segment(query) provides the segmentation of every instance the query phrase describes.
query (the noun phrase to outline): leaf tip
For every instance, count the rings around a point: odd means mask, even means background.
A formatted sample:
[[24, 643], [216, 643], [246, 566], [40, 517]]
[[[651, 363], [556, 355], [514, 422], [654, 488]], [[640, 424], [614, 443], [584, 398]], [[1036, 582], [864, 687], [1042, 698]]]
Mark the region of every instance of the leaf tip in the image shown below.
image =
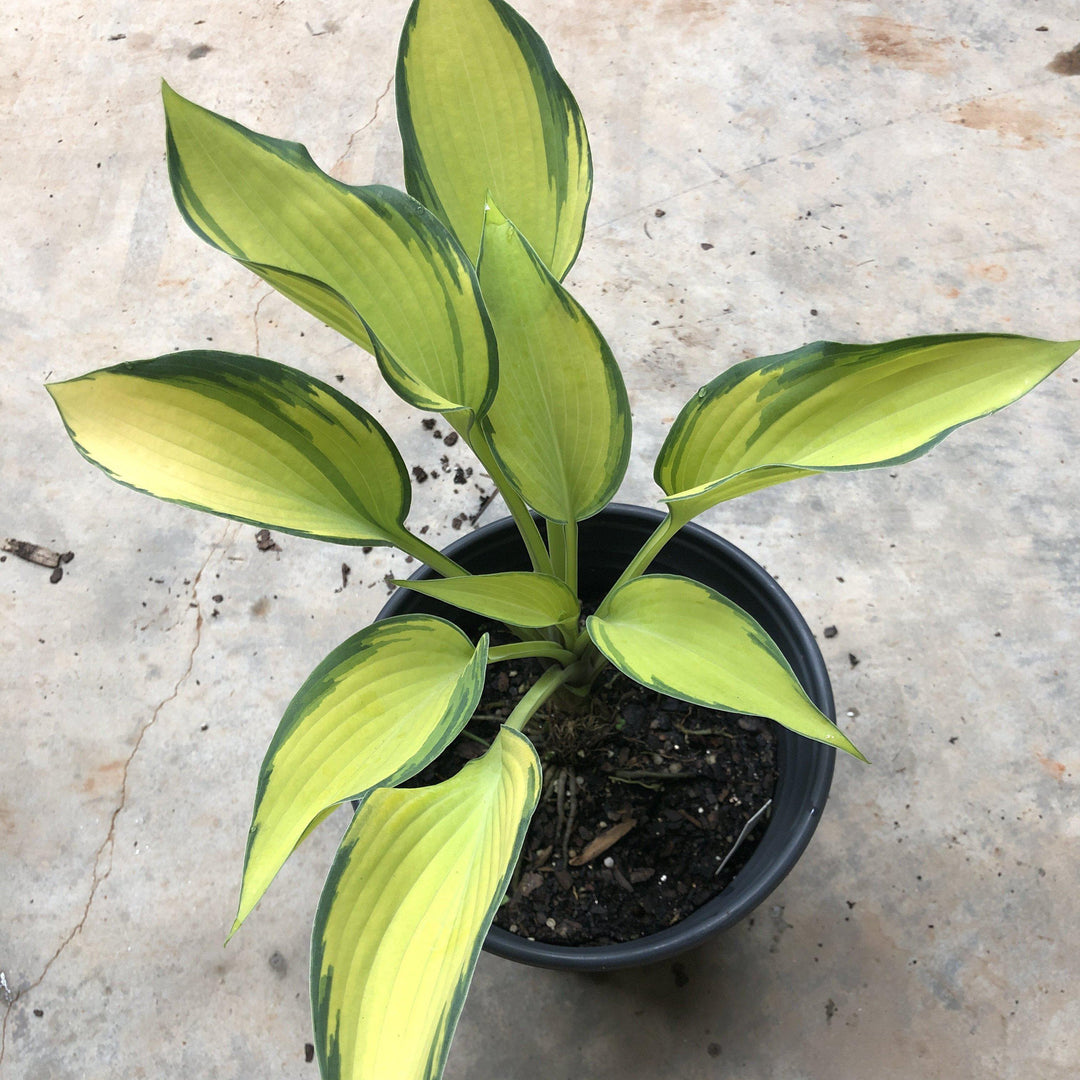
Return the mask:
[[63, 417], [65, 406], [65, 401], [67, 398], [70, 385], [79, 380], [77, 379], [59, 380], [45, 383], [44, 387], [50, 396], [53, 403]]
[[508, 223], [508, 219], [501, 211], [495, 202], [493, 195], [489, 188], [486, 194], [484, 208], [484, 228], [496, 228], [504, 226]]
[[839, 737], [836, 744], [839, 749], [843, 750], [858, 760], [866, 764], [870, 764], [869, 760], [865, 756], [844, 734], [837, 729]]
[[187, 100], [170, 86], [166, 79], [162, 78], [160, 84], [160, 88], [162, 100], [167, 114], [171, 103], [180, 102]]

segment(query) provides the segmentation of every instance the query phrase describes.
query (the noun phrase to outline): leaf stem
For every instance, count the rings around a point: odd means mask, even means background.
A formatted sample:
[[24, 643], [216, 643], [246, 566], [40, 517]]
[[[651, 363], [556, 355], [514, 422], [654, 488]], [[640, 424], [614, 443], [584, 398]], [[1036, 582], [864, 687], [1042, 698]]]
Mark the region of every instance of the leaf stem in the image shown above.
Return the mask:
[[[455, 428], [466, 441], [498, 488], [518, 528], [529, 554], [535, 572], [553, 574], [551, 561], [536, 524], [525, 502], [513, 487], [496, 459], [482, 423], [475, 423], [465, 431]], [[453, 419], [447, 414], [443, 414], [452, 425]]]
[[[467, 738], [481, 745], [486, 749], [490, 749], [490, 744], [484, 739], [465, 729], [458, 733], [460, 737]], [[488, 717], [482, 717], [475, 713], [471, 719], [486, 718]]]
[[518, 659], [538, 657], [550, 658], [566, 665], [574, 662], [574, 655], [554, 642], [542, 640], [511, 643], [490, 648], [488, 652], [488, 663]]
[[559, 523], [546, 520], [546, 530], [550, 555], [555, 576], [565, 581], [566, 551], [566, 538], [565, 527]]
[[[646, 541], [608, 592], [599, 606], [601, 608], [614, 591], [626, 582], [643, 574], [665, 545], [678, 531], [685, 522], [674, 517], [669, 507], [668, 513]], [[578, 635], [573, 647], [574, 654], [583, 658], [591, 641], [586, 628]], [[590, 680], [595, 677], [604, 664], [594, 664], [595, 669], [590, 676]]]
[[683, 522], [676, 519], [669, 506], [665, 517], [646, 541], [628, 565], [607, 595], [625, 583], [643, 574], [662, 549], [681, 527]]
[[426, 564], [444, 577], [451, 577], [467, 575], [468, 571], [420, 538], [406, 530], [401, 537], [397, 539], [396, 546]]
[[[547, 538], [555, 575], [563, 580], [577, 596], [577, 521], [572, 522], [568, 526], [545, 518]], [[557, 625], [557, 630], [566, 648], [572, 650], [576, 646], [578, 634], [578, 619], [576, 615]]]
[[519, 701], [505, 722], [506, 726], [522, 731], [539, 707], [565, 682], [578, 674], [579, 664], [575, 663], [569, 667], [553, 666], [546, 671]]
[[574, 595], [578, 596], [578, 522], [572, 518], [562, 529], [564, 534], [564, 580]]

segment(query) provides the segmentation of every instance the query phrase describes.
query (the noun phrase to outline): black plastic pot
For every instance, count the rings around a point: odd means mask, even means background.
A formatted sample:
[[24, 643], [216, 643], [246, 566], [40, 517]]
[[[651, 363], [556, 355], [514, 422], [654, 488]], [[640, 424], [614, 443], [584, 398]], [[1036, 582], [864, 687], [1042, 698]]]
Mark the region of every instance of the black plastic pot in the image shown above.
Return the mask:
[[[528, 964], [556, 969], [599, 971], [650, 964], [687, 950], [740, 921], [763, 902], [795, 865], [815, 830], [828, 795], [836, 750], [778, 727], [778, 782], [766, 830], [751, 858], [724, 891], [677, 925], [628, 943], [596, 946], [562, 946], [531, 941], [492, 926], [483, 945], [487, 952]], [[777, 643], [811, 699], [829, 718], [836, 719], [828, 673], [812, 633], [789, 597], [760, 565], [723, 539], [694, 524], [684, 527], [665, 547], [650, 568], [650, 572], [683, 574], [716, 589], [752, 615]], [[657, 510], [614, 504], [579, 526], [579, 578], [582, 597], [601, 598], [663, 517]], [[530, 569], [527, 553], [511, 518], [482, 528], [447, 547], [445, 553], [473, 573]], [[461, 611], [401, 589], [384, 606], [380, 618], [423, 610], [464, 624]], [[425, 566], [413, 575], [414, 579], [436, 576]]]

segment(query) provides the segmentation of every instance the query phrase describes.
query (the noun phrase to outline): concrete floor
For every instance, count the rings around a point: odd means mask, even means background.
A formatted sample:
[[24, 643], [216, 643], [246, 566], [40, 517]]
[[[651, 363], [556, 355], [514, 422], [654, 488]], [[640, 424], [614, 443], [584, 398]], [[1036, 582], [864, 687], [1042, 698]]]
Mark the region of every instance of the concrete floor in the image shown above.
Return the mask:
[[[378, 610], [394, 559], [283, 537], [279, 553], [258, 551], [252, 529], [159, 503], [111, 484], [77, 457], [41, 384], [111, 363], [201, 345], [271, 356], [326, 377], [335, 374], [399, 436], [407, 464], [435, 464], [440, 448], [375, 377], [370, 361], [193, 237], [170, 205], [157, 80], [268, 133], [304, 140], [318, 161], [349, 182], [400, 182], [390, 74], [404, 2], [125, 3], [9, 0], [0, 19], [2, 243], [8, 269], [0, 283], [0, 534], [76, 553], [57, 585], [46, 570], [10, 556], [0, 566], [0, 972], [0, 1076], [12, 1080], [118, 1077], [312, 1077], [306, 970], [310, 918], [342, 818], [335, 818], [297, 856], [226, 951], [257, 765], [286, 701], [317, 660]], [[720, 508], [704, 518], [778, 574], [822, 640], [845, 727], [874, 764], [841, 761], [824, 822], [800, 865], [750, 923], [662, 968], [587, 979], [529, 970], [483, 956], [446, 1073], [448, 1077], [847, 1080], [902, 1078], [1073, 1080], [1080, 1072], [1080, 733], [1080, 474], [1080, 360], [1074, 360], [1017, 407], [958, 433], [927, 458], [896, 470], [799, 481]], [[672, 417], [697, 386], [734, 361], [822, 338], [858, 341], [968, 328], [1080, 337], [1080, 64], [1075, 0], [874, 3], [851, 0], [521, 1], [580, 101], [593, 141], [597, 183], [584, 250], [570, 280], [624, 363], [637, 433], [622, 501], [652, 502], [651, 459]], [[478, 500], [440, 480], [419, 487], [413, 520], [444, 543], [456, 536], [449, 519]]]

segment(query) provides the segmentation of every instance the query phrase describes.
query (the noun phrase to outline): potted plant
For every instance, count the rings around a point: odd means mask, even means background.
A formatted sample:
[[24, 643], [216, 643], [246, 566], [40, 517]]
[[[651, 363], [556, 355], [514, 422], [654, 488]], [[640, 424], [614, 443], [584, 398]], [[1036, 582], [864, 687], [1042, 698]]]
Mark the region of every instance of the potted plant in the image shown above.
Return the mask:
[[[325, 1077], [439, 1076], [481, 943], [511, 881], [545, 778], [526, 730], [549, 701], [574, 711], [612, 668], [676, 700], [770, 718], [801, 739], [861, 756], [829, 716], [828, 687], [812, 701], [763, 623], [719, 590], [685, 573], [646, 573], [706, 508], [780, 482], [821, 472], [896, 464], [923, 454], [956, 427], [1014, 402], [1065, 361], [1078, 345], [993, 334], [942, 335], [867, 345], [820, 342], [725, 369], [684, 406], [663, 444], [654, 469], [666, 511], [603, 586], [595, 611], [581, 618], [581, 537], [610, 502], [629, 463], [630, 414], [619, 368], [597, 327], [562, 283], [581, 245], [593, 177], [587, 138], [576, 104], [538, 35], [504, 0], [415, 0], [406, 19], [398, 55], [397, 94], [407, 193], [381, 186], [349, 187], [322, 173], [301, 145], [260, 135], [164, 90], [170, 177], [178, 206], [193, 230], [370, 353], [392, 389], [413, 407], [439, 413], [476, 455], [505, 497], [527, 566], [474, 574], [406, 526], [411, 486], [401, 455], [373, 416], [334, 387], [271, 360], [201, 350], [121, 364], [49, 387], [79, 452], [120, 482], [166, 499], [259, 525], [344, 544], [397, 546], [441, 576], [407, 583], [410, 591], [510, 628], [503, 645], [420, 609], [392, 615], [356, 632], [320, 663], [289, 704], [259, 774], [234, 933], [297, 844], [342, 801], [360, 801], [328, 875], [312, 936], [312, 1004], [319, 1065]], [[439, 783], [408, 787], [471, 723], [490, 667], [535, 662], [539, 676], [501, 720], [482, 754]]]
[[[782, 728], [766, 729], [743, 718], [723, 726], [716, 712], [679, 723], [671, 700], [641, 693], [650, 711], [639, 710], [636, 730], [623, 722], [634, 715], [624, 693], [598, 733], [593, 725], [602, 704], [592, 697], [589, 714], [567, 740], [567, 719], [548, 703], [555, 722], [547, 725], [542, 711], [532, 737], [541, 752], [548, 789], [555, 789], [568, 764], [577, 776], [581, 844], [552, 852], [568, 839], [574, 821], [553, 836], [550, 822], [535, 820], [518, 866], [534, 868], [516, 881], [485, 940], [485, 950], [526, 964], [575, 971], [602, 971], [653, 963], [687, 950], [740, 920], [761, 903], [793, 867], [817, 827], [832, 779], [835, 749]], [[729, 542], [692, 523], [684, 527], [651, 564], [653, 573], [683, 573], [719, 592], [754, 617], [780, 649], [812, 701], [827, 717], [835, 718], [829, 675], [814, 637], [790, 598], [764, 569]], [[610, 503], [600, 514], [581, 523], [579, 577], [582, 599], [598, 601], [664, 516], [656, 510]], [[474, 573], [528, 570], [528, 557], [512, 519], [505, 519], [456, 541], [445, 553]], [[462, 621], [462, 614], [417, 591], [436, 574], [424, 566], [411, 575], [412, 588], [395, 593], [380, 613], [380, 619], [419, 610]], [[628, 746], [649, 765], [650, 747], [665, 762], [675, 758], [677, 771], [616, 769]], [[754, 791], [759, 754], [776, 767], [775, 785], [765, 799]], [[635, 864], [662, 868], [640, 881], [630, 898], [621, 893]], [[535, 896], [544, 910], [576, 916], [550, 924], [534, 915]], [[662, 857], [673, 836], [680, 849], [702, 847], [699, 856]], [[717, 754], [750, 759], [709, 769], [709, 758]], [[618, 805], [619, 823], [609, 824], [595, 806]], [[695, 755], [679, 745], [679, 729], [689, 732]], [[445, 770], [450, 751], [428, 769], [437, 775]], [[467, 756], [477, 748], [464, 741], [456, 749]], [[492, 707], [482, 701], [475, 715], [481, 717]], [[705, 783], [695, 783], [694, 769], [705, 772]], [[748, 788], [758, 801], [741, 804]], [[603, 863], [622, 866], [620, 878]], [[592, 926], [576, 925], [585, 916]]]

